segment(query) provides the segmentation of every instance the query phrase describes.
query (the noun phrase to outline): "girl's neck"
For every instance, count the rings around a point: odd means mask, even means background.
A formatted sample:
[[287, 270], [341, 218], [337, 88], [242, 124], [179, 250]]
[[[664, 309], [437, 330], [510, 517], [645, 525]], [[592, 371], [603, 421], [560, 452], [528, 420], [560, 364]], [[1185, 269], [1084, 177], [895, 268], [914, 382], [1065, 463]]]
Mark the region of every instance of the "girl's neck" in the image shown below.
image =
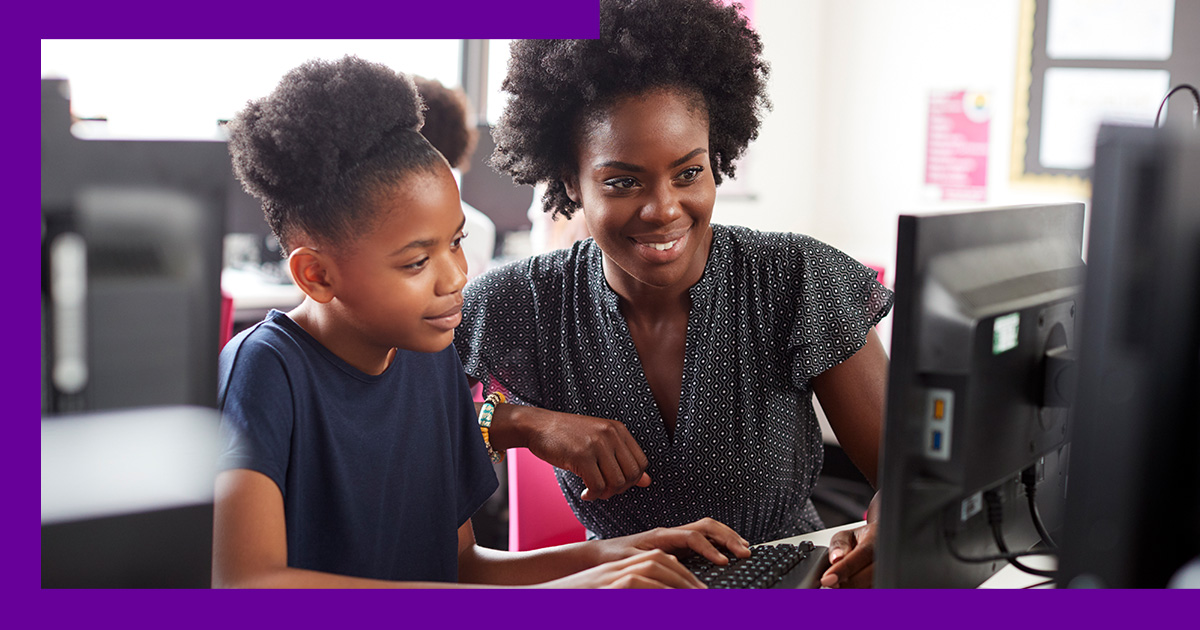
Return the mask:
[[378, 375], [383, 373], [391, 363], [395, 356], [396, 348], [384, 348], [371, 343], [357, 334], [337, 317], [331, 303], [323, 304], [306, 297], [302, 303], [287, 314], [289, 318], [303, 329], [329, 351], [350, 365], [369, 375]]

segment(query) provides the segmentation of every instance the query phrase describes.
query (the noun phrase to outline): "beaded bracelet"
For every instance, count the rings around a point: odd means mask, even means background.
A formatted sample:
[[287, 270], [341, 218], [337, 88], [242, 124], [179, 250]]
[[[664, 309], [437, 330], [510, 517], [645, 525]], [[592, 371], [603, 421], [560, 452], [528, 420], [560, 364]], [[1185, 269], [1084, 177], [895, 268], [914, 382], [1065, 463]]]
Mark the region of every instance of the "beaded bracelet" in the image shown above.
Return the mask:
[[504, 394], [498, 391], [492, 393], [487, 396], [480, 410], [478, 421], [484, 442], [492, 462], [497, 463], [503, 462], [505, 457], [505, 450], [495, 451], [491, 446], [489, 430], [496, 405], [506, 402], [506, 398]]

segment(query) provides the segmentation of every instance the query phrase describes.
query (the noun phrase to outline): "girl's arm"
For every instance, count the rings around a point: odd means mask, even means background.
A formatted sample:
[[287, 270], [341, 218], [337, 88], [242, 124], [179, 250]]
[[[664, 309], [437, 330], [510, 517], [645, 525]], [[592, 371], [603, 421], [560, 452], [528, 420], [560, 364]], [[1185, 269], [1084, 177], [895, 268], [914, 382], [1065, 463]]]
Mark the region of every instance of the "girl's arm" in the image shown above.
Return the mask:
[[[470, 520], [458, 529], [460, 580], [497, 584], [531, 584], [559, 588], [613, 587], [618, 588], [683, 588], [703, 586], [676, 558], [658, 548], [713, 545], [695, 538], [702, 531], [720, 535], [722, 526], [706, 525], [694, 534], [667, 529], [664, 535], [648, 532], [635, 541], [580, 543], [566, 549], [521, 553], [496, 552], [476, 547]], [[216, 482], [213, 553], [213, 586], [225, 588], [455, 588], [469, 585], [437, 582], [404, 582], [368, 579], [287, 567], [286, 527], [281, 493], [273, 480], [256, 471], [237, 469], [219, 473]]]
[[456, 585], [434, 582], [394, 582], [353, 577], [287, 567], [286, 530], [282, 496], [277, 485], [265, 474], [245, 469], [223, 471], [217, 477], [214, 510], [213, 569], [213, 586], [223, 588], [440, 588]]
[[701, 554], [715, 563], [726, 564], [729, 560], [717, 548], [717, 544], [744, 558], [750, 555], [748, 543], [728, 527], [712, 519], [707, 518], [681, 527], [657, 529], [625, 537], [575, 543], [526, 552], [497, 551], [476, 545], [470, 520], [459, 531], [459, 580], [467, 582], [512, 585], [539, 584], [553, 588], [577, 588], [610, 587], [626, 581], [626, 586], [641, 586], [700, 587], [700, 583], [671, 552], [692, 552]]

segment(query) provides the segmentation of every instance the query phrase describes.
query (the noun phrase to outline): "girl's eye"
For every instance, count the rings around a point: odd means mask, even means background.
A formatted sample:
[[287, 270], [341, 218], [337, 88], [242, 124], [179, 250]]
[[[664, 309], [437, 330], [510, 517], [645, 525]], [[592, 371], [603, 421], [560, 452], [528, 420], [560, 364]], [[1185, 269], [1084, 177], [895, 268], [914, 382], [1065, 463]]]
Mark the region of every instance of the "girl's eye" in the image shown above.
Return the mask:
[[629, 177], [617, 177], [605, 181], [604, 185], [611, 188], [625, 190], [630, 189], [637, 185], [636, 179]]
[[404, 265], [404, 268], [407, 269], [417, 270], [421, 269], [426, 265], [430, 258], [426, 257], [412, 264]]
[[688, 181], [696, 180], [704, 170], [703, 167], [695, 166], [687, 169], [680, 174], [678, 178]]
[[452, 241], [451, 245], [452, 249], [458, 249], [462, 244], [463, 239], [464, 239], [469, 235], [465, 232], [460, 232], [460, 234]]

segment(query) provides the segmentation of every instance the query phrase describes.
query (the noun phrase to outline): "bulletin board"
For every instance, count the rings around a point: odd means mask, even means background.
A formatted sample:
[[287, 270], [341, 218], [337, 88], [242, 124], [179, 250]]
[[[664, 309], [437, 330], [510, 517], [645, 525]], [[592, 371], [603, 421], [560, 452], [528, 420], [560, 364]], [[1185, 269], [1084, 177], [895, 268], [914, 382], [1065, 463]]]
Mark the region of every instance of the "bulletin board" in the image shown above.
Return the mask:
[[[1011, 176], [1014, 183], [1050, 185], [1070, 190], [1087, 190], [1096, 128], [1101, 120], [1152, 125], [1158, 106], [1171, 87], [1183, 83], [1200, 85], [1200, 0], [1021, 0], [1020, 33], [1015, 93]], [[1175, 116], [1191, 116], [1192, 104], [1186, 93], [1173, 96], [1167, 109]]]

